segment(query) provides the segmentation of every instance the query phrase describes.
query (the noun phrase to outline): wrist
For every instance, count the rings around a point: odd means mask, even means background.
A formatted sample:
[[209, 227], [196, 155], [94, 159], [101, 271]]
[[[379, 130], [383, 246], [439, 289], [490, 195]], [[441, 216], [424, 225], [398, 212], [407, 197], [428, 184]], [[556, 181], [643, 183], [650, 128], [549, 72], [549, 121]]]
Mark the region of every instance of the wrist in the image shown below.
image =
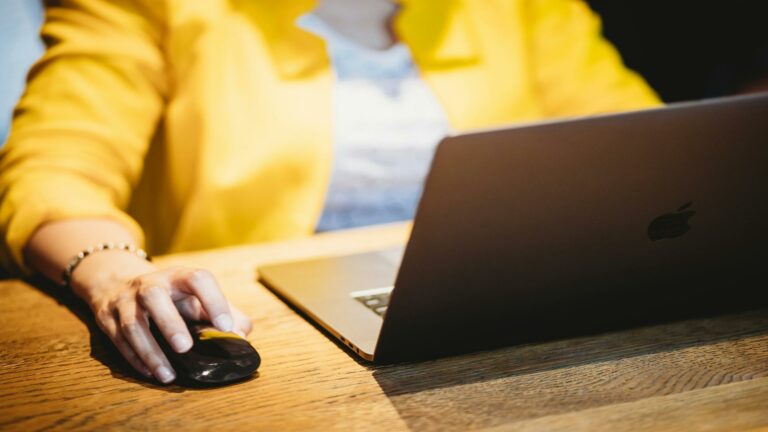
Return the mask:
[[137, 276], [155, 271], [156, 266], [144, 258], [125, 250], [107, 250], [90, 255], [83, 260], [72, 273], [70, 283], [74, 292], [87, 301], [95, 293], [109, 289], [117, 284], [122, 284]]

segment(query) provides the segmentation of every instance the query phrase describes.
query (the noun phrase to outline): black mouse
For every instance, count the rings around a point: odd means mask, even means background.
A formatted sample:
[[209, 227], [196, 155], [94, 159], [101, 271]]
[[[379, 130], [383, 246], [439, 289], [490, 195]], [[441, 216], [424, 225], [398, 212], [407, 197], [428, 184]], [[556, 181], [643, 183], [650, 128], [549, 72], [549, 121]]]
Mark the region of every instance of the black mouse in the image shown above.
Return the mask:
[[173, 350], [153, 323], [151, 327], [157, 341], [169, 360], [177, 375], [175, 384], [193, 387], [209, 387], [225, 385], [247, 379], [255, 373], [260, 365], [261, 359], [258, 353], [248, 341], [235, 333], [221, 331], [206, 323], [196, 322], [188, 322], [188, 328], [193, 340], [193, 346], [189, 351], [180, 354]]

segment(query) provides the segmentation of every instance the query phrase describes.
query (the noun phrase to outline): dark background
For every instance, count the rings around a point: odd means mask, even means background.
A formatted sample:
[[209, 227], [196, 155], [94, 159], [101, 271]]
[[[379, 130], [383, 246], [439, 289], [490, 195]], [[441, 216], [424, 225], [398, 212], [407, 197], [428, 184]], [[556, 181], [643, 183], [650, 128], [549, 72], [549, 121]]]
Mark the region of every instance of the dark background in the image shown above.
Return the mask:
[[759, 10], [768, 5], [761, 1], [749, 1], [633, 0], [587, 0], [591, 7], [603, 18], [604, 34], [620, 51], [627, 65], [641, 74], [667, 102], [705, 98], [761, 89], [768, 90], [768, 14]]

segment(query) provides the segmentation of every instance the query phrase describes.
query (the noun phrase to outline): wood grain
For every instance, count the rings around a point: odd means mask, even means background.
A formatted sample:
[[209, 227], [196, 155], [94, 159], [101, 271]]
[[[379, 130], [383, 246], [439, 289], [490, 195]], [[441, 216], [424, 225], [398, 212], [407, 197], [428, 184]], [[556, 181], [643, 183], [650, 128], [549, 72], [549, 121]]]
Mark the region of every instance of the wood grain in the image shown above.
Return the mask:
[[768, 406], [768, 379], [763, 378], [666, 396], [652, 397], [630, 403], [620, 404], [551, 416], [501, 426], [492, 430], [536, 431], [545, 429], [549, 431], [610, 431], [631, 429], [638, 432], [663, 430], [696, 432], [697, 431], [732, 430], [749, 431], [768, 430], [765, 424], [765, 413]]
[[456, 430], [487, 429], [520, 430], [729, 430], [768, 427], [768, 311], [758, 311], [654, 326], [601, 335], [521, 346], [427, 362], [375, 368], [356, 360], [257, 283], [255, 268], [265, 262], [350, 253], [401, 244], [407, 237], [409, 225], [390, 225], [265, 245], [247, 246], [164, 257], [157, 261], [162, 265], [189, 265], [213, 270], [231, 300], [252, 316], [255, 329], [250, 338], [265, 360], [256, 378], [238, 385], [208, 390], [192, 390], [153, 384], [132, 374], [93, 323], [87, 308], [71, 295], [40, 281], [0, 281], [0, 430], [204, 429], [246, 427], [250, 430]]

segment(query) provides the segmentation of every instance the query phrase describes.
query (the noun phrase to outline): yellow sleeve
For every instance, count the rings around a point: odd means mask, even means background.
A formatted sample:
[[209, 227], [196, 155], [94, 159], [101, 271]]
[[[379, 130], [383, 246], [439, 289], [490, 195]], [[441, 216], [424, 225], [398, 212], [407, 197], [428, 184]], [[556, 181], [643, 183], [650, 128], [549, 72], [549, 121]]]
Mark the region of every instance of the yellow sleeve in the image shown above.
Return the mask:
[[154, 134], [163, 109], [167, 86], [164, 59], [161, 48], [164, 30], [162, 1], [147, 0], [145, 4], [129, 0], [60, 0], [47, 7], [41, 34], [48, 50], [30, 71], [26, 92], [17, 105], [8, 141], [0, 154], [0, 264], [12, 270], [25, 270], [21, 252], [29, 237], [42, 223], [57, 219], [79, 217], [108, 217], [123, 223], [140, 239], [144, 238], [139, 227], [123, 210], [128, 204], [132, 190], [141, 174], [143, 159]]
[[639, 75], [625, 67], [617, 50], [602, 37], [600, 20], [582, 0], [530, 0], [528, 14], [534, 75], [538, 93], [542, 100], [546, 114], [553, 117], [594, 114], [644, 108], [660, 104], [659, 98]]

